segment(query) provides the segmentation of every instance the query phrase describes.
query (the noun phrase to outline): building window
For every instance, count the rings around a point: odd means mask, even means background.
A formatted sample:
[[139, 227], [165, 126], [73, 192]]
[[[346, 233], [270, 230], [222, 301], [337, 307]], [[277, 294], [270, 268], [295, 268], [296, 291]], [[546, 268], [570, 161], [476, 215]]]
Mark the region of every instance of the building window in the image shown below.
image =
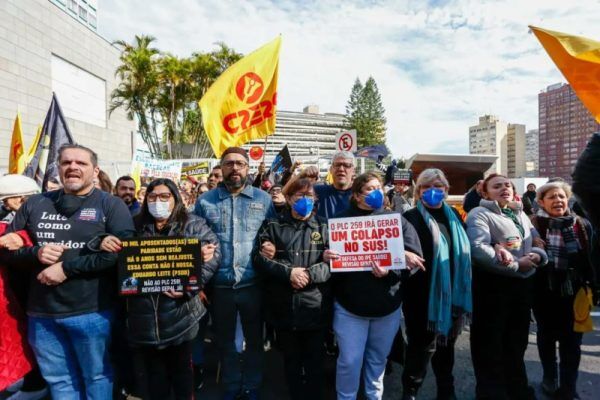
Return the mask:
[[67, 6], [69, 10], [75, 13], [77, 13], [78, 5], [76, 0], [67, 0]]
[[82, 6], [83, 5], [79, 5], [79, 16], [83, 21], [87, 21], [87, 9]]
[[96, 15], [95, 15], [91, 13], [89, 15], [89, 23], [92, 27], [96, 28], [97, 26], [97, 22]]

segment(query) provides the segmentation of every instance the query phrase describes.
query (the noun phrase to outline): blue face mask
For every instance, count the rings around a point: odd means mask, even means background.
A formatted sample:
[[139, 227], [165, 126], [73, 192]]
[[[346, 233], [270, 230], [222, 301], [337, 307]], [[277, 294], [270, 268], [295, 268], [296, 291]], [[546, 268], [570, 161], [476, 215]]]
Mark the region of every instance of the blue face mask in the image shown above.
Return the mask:
[[311, 214], [312, 211], [314, 206], [314, 200], [310, 198], [304, 197], [303, 197], [294, 202], [292, 206], [292, 207], [295, 212], [303, 218], [306, 217]]
[[365, 203], [371, 208], [375, 210], [381, 208], [383, 205], [384, 201], [384, 197], [383, 192], [379, 189], [371, 191], [368, 195], [365, 195]]
[[425, 204], [427, 206], [433, 208], [437, 208], [441, 204], [445, 197], [445, 191], [441, 189], [435, 188], [431, 188], [422, 193], [421, 199]]

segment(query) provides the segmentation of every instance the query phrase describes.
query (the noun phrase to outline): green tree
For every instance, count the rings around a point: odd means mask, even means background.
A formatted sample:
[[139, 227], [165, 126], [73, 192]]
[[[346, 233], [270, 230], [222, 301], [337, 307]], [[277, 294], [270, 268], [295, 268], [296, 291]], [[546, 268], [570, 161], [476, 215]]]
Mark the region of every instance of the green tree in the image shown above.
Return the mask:
[[346, 107], [346, 118], [350, 129], [356, 129], [358, 146], [359, 147], [381, 144], [385, 144], [386, 138], [386, 124], [385, 111], [377, 85], [373, 78], [370, 76], [363, 87], [358, 77], [353, 85], [349, 100]]
[[110, 112], [121, 107], [125, 108], [130, 119], [136, 119], [141, 136], [155, 157], [182, 158], [182, 144], [190, 143], [194, 144], [191, 156], [195, 158], [202, 157], [212, 157], [213, 153], [203, 128], [198, 102], [218, 77], [232, 64], [243, 56], [222, 43], [218, 43], [218, 48], [210, 52], [198, 52], [187, 58], [180, 58], [167, 53], [162, 53], [149, 46], [155, 39], [149, 36], [136, 36], [133, 46], [121, 40], [115, 44], [121, 48], [121, 64], [115, 72], [121, 83], [111, 94]]

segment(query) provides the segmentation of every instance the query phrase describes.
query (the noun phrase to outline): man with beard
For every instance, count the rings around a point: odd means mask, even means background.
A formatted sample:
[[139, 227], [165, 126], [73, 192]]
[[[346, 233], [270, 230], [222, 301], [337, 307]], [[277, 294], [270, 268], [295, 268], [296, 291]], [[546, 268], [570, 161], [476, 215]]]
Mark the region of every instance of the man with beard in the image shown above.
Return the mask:
[[355, 168], [354, 164], [355, 160], [353, 153], [345, 151], [338, 151], [333, 156], [330, 172], [334, 183], [331, 185], [325, 184], [315, 185], [314, 190], [317, 197], [317, 215], [326, 219], [331, 218], [336, 214], [348, 208], [351, 195], [351, 190]]
[[[259, 286], [259, 278], [254, 268], [251, 255], [259, 229], [265, 218], [275, 216], [272, 202], [269, 194], [247, 183], [249, 160], [246, 150], [238, 147], [231, 147], [224, 152], [221, 159], [223, 182], [213, 190], [208, 191], [198, 199], [195, 208], [195, 213], [204, 218], [219, 238], [223, 257], [220, 266], [213, 279], [212, 313], [221, 361], [221, 381], [224, 391], [224, 399], [232, 400], [244, 392], [249, 400], [257, 399], [259, 389], [262, 379], [262, 356], [263, 348], [261, 306], [261, 290]], [[239, 314], [246, 345], [241, 357], [237, 351], [235, 343], [236, 325]]]
[[211, 190], [217, 187], [218, 184], [223, 181], [223, 176], [222, 169], [220, 165], [214, 167], [209, 175], [207, 182], [208, 189]]
[[123, 200], [127, 206], [132, 217], [138, 214], [141, 210], [141, 206], [136, 197], [136, 187], [135, 182], [133, 178], [129, 176], [121, 176], [117, 181], [115, 187], [115, 195]]
[[108, 352], [116, 290], [114, 270], [117, 258], [116, 254], [92, 251], [87, 245], [92, 239], [111, 234], [121, 238], [134, 236], [133, 222], [125, 205], [113, 196], [93, 186], [99, 171], [97, 156], [91, 149], [75, 144], [67, 144], [60, 148], [58, 154], [58, 167], [63, 189], [32, 196], [17, 212], [11, 226], [12, 231], [26, 230], [33, 242], [33, 246], [19, 249], [12, 253], [8, 260], [11, 264], [32, 266], [27, 312], [29, 342], [54, 399], [72, 399], [76, 398], [107, 399], [112, 397], [113, 375]]

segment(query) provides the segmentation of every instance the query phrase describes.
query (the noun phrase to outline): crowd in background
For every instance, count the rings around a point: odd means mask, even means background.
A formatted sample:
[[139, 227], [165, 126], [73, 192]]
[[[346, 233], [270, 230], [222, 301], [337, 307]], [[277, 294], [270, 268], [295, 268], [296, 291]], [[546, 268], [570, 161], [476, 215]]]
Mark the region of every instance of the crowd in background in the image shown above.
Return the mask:
[[[330, 170], [331, 184], [321, 182], [318, 169], [297, 164], [278, 181], [269, 180], [263, 166], [251, 177], [246, 150], [229, 147], [206, 180], [184, 179], [177, 185], [169, 179], [156, 179], [136, 189], [134, 178], [122, 175], [113, 186], [107, 174], [99, 170], [95, 152], [81, 145], [68, 145], [60, 149], [58, 187], [41, 194], [34, 180], [13, 174], [0, 178], [0, 197], [3, 201], [1, 300], [4, 343], [13, 342], [10, 373], [0, 377], [0, 390], [25, 375], [23, 386], [11, 399], [39, 399], [49, 391], [54, 399], [106, 399], [133, 395], [146, 399], [191, 399], [203, 382], [204, 340], [209, 323], [218, 347], [223, 400], [260, 398], [265, 340], [272, 341], [283, 355], [286, 382], [291, 399], [324, 399], [324, 356], [337, 354], [335, 376], [337, 399], [356, 399], [361, 385], [368, 400], [383, 398], [383, 378], [389, 358], [403, 361], [402, 400], [416, 399], [431, 362], [439, 400], [457, 399], [453, 375], [455, 343], [465, 326], [470, 325], [470, 345], [478, 399], [535, 399], [524, 363], [532, 311], [537, 325], [537, 346], [543, 369], [542, 391], [556, 399], [577, 399], [577, 381], [583, 332], [589, 331], [589, 303], [598, 301], [598, 270], [591, 257], [597, 243], [591, 226], [573, 199], [569, 184], [557, 178], [538, 188], [531, 184], [521, 197], [508, 177], [493, 173], [477, 183], [464, 197], [465, 218], [446, 201], [451, 184], [441, 169], [424, 169], [414, 182], [382, 178], [376, 171], [356, 175], [354, 155], [345, 151], [334, 154]], [[115, 264], [124, 238], [167, 237], [198, 237], [202, 262], [200, 291], [166, 291], [160, 294], [117, 298]], [[327, 219], [343, 217], [366, 217], [401, 213], [406, 270], [390, 270], [372, 262], [368, 271], [331, 273], [329, 263], [341, 256], [329, 248]]]

